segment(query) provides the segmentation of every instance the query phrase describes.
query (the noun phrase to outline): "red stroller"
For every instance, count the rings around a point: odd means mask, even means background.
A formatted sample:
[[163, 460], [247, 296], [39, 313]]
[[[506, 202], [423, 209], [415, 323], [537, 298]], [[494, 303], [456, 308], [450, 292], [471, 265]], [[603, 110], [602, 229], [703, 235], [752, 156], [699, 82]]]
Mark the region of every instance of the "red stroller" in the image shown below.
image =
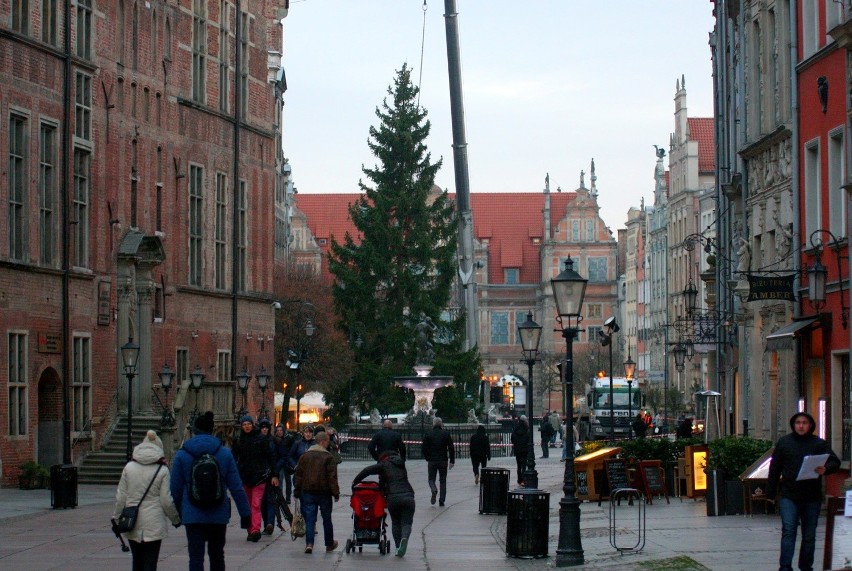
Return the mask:
[[354, 486], [350, 504], [353, 510], [354, 529], [351, 538], [347, 539], [345, 547], [346, 553], [354, 552], [356, 547], [362, 553], [364, 544], [378, 544], [380, 553], [384, 555], [390, 552], [390, 542], [387, 538], [386, 527], [386, 500], [379, 483], [371, 481], [365, 481]]

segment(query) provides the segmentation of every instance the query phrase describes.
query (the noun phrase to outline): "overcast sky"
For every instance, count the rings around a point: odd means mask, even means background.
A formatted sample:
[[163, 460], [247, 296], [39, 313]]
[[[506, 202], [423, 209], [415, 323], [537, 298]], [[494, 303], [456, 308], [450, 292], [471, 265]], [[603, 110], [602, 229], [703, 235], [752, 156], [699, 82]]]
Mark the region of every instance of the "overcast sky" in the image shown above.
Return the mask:
[[[471, 192], [542, 192], [546, 173], [550, 173], [551, 189], [573, 190], [579, 185], [581, 169], [587, 172], [594, 157], [602, 218], [614, 230], [624, 226], [628, 207], [653, 203], [654, 143], [667, 148], [672, 130], [676, 81], [685, 75], [690, 117], [712, 117], [712, 74], [708, 35], [714, 25], [710, 0], [457, 0]], [[301, 194], [357, 192], [362, 165], [376, 165], [367, 145], [369, 126], [378, 124], [375, 112], [402, 63], [411, 66], [433, 129], [427, 143], [434, 159], [445, 159], [435, 183], [453, 192], [455, 188], [443, 0], [427, 0], [422, 72], [420, 62], [424, 20], [423, 0], [291, 0], [288, 18], [284, 19], [284, 64], [288, 84], [284, 110], [284, 148], [292, 166], [294, 183]]]

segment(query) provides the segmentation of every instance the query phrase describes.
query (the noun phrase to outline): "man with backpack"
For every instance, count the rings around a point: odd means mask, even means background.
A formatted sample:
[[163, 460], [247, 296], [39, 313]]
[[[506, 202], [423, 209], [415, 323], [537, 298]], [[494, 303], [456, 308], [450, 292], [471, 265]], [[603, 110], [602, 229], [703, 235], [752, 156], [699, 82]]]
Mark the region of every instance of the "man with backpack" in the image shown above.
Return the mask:
[[275, 464], [270, 441], [262, 435], [260, 430], [255, 427], [254, 420], [251, 416], [247, 415], [240, 418], [241, 433], [234, 443], [232, 451], [237, 464], [242, 482], [251, 507], [251, 524], [248, 530], [247, 541], [257, 542], [261, 537], [261, 506], [268, 481], [275, 487], [279, 483], [275, 468]]
[[231, 515], [231, 504], [227, 491], [231, 493], [241, 517], [241, 526], [247, 529], [250, 519], [250, 508], [235, 461], [230, 451], [212, 434], [214, 427], [214, 412], [208, 411], [197, 418], [192, 428], [194, 434], [175, 455], [171, 471], [170, 485], [172, 496], [186, 530], [190, 571], [203, 570], [205, 549], [209, 555], [211, 571], [225, 570], [224, 549], [227, 525]]

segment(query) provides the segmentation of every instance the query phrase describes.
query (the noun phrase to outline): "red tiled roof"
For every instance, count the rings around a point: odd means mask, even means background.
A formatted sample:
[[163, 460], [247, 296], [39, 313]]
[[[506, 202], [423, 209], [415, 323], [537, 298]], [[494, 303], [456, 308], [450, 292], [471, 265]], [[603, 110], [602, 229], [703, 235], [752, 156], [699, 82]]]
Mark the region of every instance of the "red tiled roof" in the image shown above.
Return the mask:
[[[478, 240], [488, 239], [489, 243], [489, 282], [493, 284], [504, 284], [504, 268], [519, 268], [519, 283], [538, 283], [540, 279], [541, 265], [539, 254], [544, 235], [543, 211], [544, 205], [544, 193], [472, 193], [471, 197], [474, 225], [474, 237]], [[299, 193], [296, 202], [297, 208], [307, 216], [308, 226], [323, 250], [327, 252], [331, 237], [342, 243], [346, 230], [358, 241], [356, 230], [349, 217], [347, 207], [358, 199], [359, 194], [309, 194]], [[551, 193], [551, 229], [555, 229], [558, 221], [564, 217], [569, 203], [577, 197], [575, 192]], [[320, 243], [321, 239], [327, 239], [327, 244]], [[536, 238], [540, 244], [533, 243]], [[449, 196], [454, 200], [455, 194]]]
[[715, 169], [715, 143], [714, 118], [688, 118], [689, 131], [691, 140], [699, 141], [699, 173], [713, 173]]

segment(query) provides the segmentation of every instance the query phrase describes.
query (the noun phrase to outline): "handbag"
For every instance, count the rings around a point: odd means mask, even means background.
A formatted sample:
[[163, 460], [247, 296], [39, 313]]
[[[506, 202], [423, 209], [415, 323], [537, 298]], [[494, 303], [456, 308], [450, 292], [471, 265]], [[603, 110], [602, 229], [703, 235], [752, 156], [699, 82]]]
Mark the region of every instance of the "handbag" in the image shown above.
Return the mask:
[[139, 511], [139, 506], [146, 497], [163, 464], [159, 464], [155, 472], [154, 476], [142, 496], [137, 505], [124, 507], [120, 514], [118, 520], [114, 520], [114, 531], [117, 533], [127, 533], [133, 530], [137, 522]]

